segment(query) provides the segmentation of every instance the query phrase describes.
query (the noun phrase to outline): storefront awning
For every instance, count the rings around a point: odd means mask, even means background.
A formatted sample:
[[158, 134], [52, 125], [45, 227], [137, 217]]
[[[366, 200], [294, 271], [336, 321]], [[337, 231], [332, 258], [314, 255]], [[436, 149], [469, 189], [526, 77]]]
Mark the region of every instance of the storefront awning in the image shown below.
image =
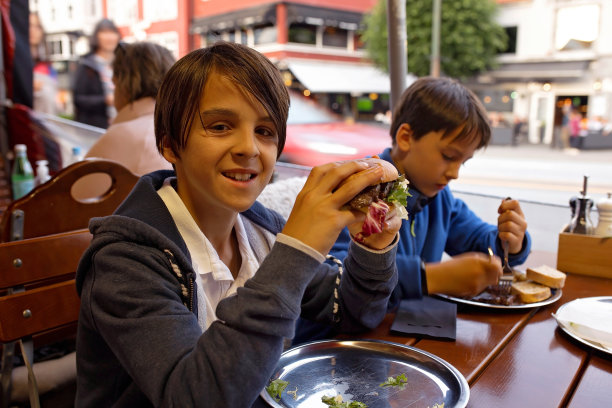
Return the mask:
[[576, 61], [557, 61], [535, 62], [509, 63], [504, 63], [496, 70], [490, 72], [489, 75], [495, 79], [504, 80], [544, 80], [567, 79], [582, 78], [588, 69], [590, 62], [589, 60], [580, 60]]
[[[354, 94], [375, 93], [390, 93], [390, 80], [389, 75], [371, 65], [334, 62], [308, 61], [287, 61], [287, 67], [302, 84], [306, 88], [314, 93], [350, 93]], [[414, 77], [407, 75], [406, 82], [406, 87], [414, 81]]]

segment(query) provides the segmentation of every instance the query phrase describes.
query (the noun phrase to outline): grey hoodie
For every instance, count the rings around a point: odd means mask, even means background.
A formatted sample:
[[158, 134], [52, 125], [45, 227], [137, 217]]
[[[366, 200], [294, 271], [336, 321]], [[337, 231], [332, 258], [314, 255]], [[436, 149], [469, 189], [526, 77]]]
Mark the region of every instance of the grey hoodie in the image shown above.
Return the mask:
[[[293, 247], [276, 242], [262, 261], [256, 274], [236, 294], [221, 301], [216, 310], [218, 319], [203, 334], [198, 324], [193, 271], [188, 250], [163, 202], [156, 192], [173, 172], [159, 171], [142, 177], [125, 201], [112, 216], [93, 219], [89, 226], [94, 238], [81, 260], [77, 273], [77, 288], [81, 301], [77, 341], [77, 407], [126, 407], [149, 406], [178, 407], [251, 407], [266, 385], [283, 349], [283, 339], [293, 337], [296, 320], [299, 316], [331, 325], [341, 332], [356, 332], [375, 327], [385, 315], [390, 294], [396, 284], [395, 249], [376, 254], [354, 245], [349, 249], [340, 280], [337, 266], [318, 261]], [[244, 215], [250, 242], [255, 246], [263, 245], [261, 231], [268, 231], [275, 234], [282, 230], [284, 219], [256, 202]], [[338, 300], [334, 299], [334, 289], [338, 287]], [[340, 306], [334, 314], [334, 300]]]

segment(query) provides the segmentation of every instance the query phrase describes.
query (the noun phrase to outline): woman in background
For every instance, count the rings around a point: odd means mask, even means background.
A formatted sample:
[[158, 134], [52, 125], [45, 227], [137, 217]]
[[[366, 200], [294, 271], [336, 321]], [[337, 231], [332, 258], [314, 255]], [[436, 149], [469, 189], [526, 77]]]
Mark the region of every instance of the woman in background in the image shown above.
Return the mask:
[[114, 56], [114, 51], [121, 38], [119, 30], [110, 19], [102, 19], [96, 26], [90, 40], [90, 52], [81, 58], [75, 74], [73, 85], [73, 96], [75, 111], [75, 121], [106, 129], [116, 114], [113, 101], [112, 64]]
[[[90, 149], [86, 154], [86, 158], [92, 157], [109, 159], [118, 162], [138, 176], [160, 169], [172, 169], [171, 164], [163, 158], [157, 149], [154, 128], [154, 119], [155, 99], [160, 85], [166, 73], [175, 62], [175, 58], [169, 50], [157, 44], [145, 42], [131, 44], [121, 43], [117, 46], [113, 64], [114, 104], [118, 112], [112, 124]], [[95, 197], [103, 194], [110, 185], [110, 181], [106, 175], [94, 174], [84, 177], [76, 182], [73, 188], [73, 194], [80, 199]]]
[[120, 163], [137, 175], [142, 175], [158, 169], [171, 169], [171, 165], [159, 154], [155, 143], [154, 120], [155, 98], [164, 75], [175, 62], [175, 58], [169, 50], [157, 44], [144, 42], [130, 44], [121, 43], [117, 46], [113, 63], [114, 105], [118, 113], [108, 131], [87, 151], [86, 157], [97, 157], [110, 159]]

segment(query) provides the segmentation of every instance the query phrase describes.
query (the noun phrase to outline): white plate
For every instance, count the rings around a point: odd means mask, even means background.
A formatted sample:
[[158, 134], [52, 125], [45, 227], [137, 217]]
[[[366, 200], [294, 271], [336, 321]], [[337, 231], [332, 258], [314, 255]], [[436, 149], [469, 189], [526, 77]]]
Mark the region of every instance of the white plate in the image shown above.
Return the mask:
[[[296, 407], [305, 408], [326, 406], [320, 397], [342, 395], [344, 403], [351, 401], [364, 403], [369, 407], [393, 407], [398, 408], [431, 407], [444, 404], [445, 408], [464, 408], [467, 404], [470, 393], [468, 383], [460, 372], [447, 362], [434, 355], [416, 348], [382, 340], [348, 340], [342, 341], [330, 340], [302, 344], [283, 353], [270, 380], [280, 379], [289, 382], [279, 401], [275, 401], [264, 388], [260, 395], [270, 406], [279, 408]], [[379, 386], [391, 376], [395, 377], [403, 373], [407, 378], [407, 384], [402, 387], [383, 387]]]
[[[612, 350], [603, 346], [602, 344], [596, 342], [580, 336], [580, 334], [565, 325], [562, 321], [566, 320], [565, 313], [571, 309], [575, 302], [587, 300], [589, 301], [607, 303], [607, 304], [612, 303], [612, 296], [600, 296], [602, 297], [579, 298], [560, 306], [556, 313], [552, 314], [558, 324], [559, 328], [571, 337], [580, 342], [588, 346], [601, 351], [612, 356]], [[612, 315], [611, 317], [608, 321], [612, 320]]]
[[447, 299], [460, 304], [464, 304], [474, 306], [485, 308], [500, 309], [508, 309], [512, 310], [517, 309], [528, 309], [548, 305], [553, 303], [560, 299], [562, 295], [562, 289], [551, 289], [551, 295], [549, 298], [539, 302], [519, 304], [515, 305], [501, 305], [485, 303], [463, 298], [459, 298], [447, 295], [438, 294], [437, 296], [441, 298]]

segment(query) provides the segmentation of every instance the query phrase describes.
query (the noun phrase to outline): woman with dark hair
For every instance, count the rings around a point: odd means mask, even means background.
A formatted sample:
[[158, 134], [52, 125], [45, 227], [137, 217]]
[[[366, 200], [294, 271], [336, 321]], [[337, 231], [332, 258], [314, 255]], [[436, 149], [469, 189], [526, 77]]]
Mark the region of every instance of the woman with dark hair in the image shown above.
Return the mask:
[[169, 50], [159, 45], [148, 42], [140, 42], [131, 44], [121, 43], [117, 46], [113, 63], [114, 105], [118, 112], [107, 132], [87, 151], [86, 157], [101, 157], [117, 161], [134, 173], [140, 175], [161, 169], [171, 169], [171, 165], [157, 151], [154, 129], [154, 120], [155, 98], [165, 74], [175, 62], [175, 58]]
[[103, 19], [97, 23], [90, 40], [90, 52], [81, 58], [74, 77], [73, 86], [73, 96], [75, 111], [75, 120], [90, 125], [106, 129], [115, 114], [112, 77], [112, 64], [114, 57], [114, 51], [121, 38], [120, 32], [114, 23], [108, 19]]

